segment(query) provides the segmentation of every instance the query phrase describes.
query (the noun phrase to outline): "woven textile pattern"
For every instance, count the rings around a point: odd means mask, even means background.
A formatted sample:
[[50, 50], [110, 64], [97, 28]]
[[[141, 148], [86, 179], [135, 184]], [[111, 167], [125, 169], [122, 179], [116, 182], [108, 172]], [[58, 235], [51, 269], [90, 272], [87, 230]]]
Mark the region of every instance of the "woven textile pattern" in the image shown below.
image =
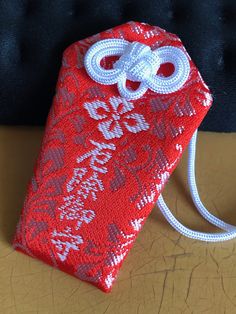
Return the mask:
[[[73, 44], [64, 53], [56, 93], [48, 118], [44, 137], [40, 152], [28, 190], [14, 241], [14, 248], [43, 261], [68, 273], [97, 286], [104, 291], [110, 291], [121, 265], [170, 175], [175, 168], [194, 131], [199, 125], [211, 106], [212, 98], [196, 67], [190, 59], [190, 75], [184, 86], [175, 93], [161, 95], [148, 90], [143, 97], [137, 100], [128, 101], [120, 97], [116, 85], [99, 85], [88, 76], [83, 65], [84, 54], [93, 43], [106, 38], [122, 38], [131, 42], [136, 41], [149, 45], [153, 49], [164, 46], [175, 46], [185, 51], [179, 38], [157, 27], [141, 23], [130, 22]], [[104, 67], [111, 68], [116, 58], [105, 58], [102, 62]], [[162, 75], [169, 75], [172, 67], [168, 64], [160, 69]], [[130, 83], [133, 89], [136, 84]]]

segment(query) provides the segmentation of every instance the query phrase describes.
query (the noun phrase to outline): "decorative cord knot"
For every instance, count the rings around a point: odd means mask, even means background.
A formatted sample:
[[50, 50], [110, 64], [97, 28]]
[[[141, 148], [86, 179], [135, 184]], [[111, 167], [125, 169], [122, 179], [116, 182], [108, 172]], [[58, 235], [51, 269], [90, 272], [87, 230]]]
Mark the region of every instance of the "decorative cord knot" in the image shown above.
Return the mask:
[[152, 52], [149, 46], [143, 44], [138, 42], [131, 42], [126, 48], [124, 54], [120, 57], [121, 58], [114, 63], [114, 68], [119, 69], [127, 74], [127, 79], [133, 81], [140, 82], [148, 79], [151, 74], [155, 74], [160, 65], [160, 60], [157, 54]]
[[[174, 92], [180, 89], [185, 83], [188, 78], [190, 71], [190, 66], [188, 58], [185, 52], [179, 48], [171, 46], [166, 46], [153, 50], [147, 45], [137, 42], [133, 42], [131, 43], [122, 39], [106, 39], [97, 42], [90, 47], [85, 56], [84, 64], [89, 76], [98, 83], [106, 85], [117, 84], [120, 95], [128, 100], [133, 99], [137, 99], [143, 96], [148, 89], [150, 89], [157, 93], [166, 94]], [[174, 66], [174, 71], [170, 76], [166, 77], [156, 74], [161, 64], [171, 62]], [[105, 57], [109, 57], [110, 56], [121, 56], [114, 64], [112, 69], [104, 69], [101, 65], [101, 60]], [[135, 90], [128, 89], [126, 85], [127, 80], [135, 81], [140, 83], [139, 87]]]

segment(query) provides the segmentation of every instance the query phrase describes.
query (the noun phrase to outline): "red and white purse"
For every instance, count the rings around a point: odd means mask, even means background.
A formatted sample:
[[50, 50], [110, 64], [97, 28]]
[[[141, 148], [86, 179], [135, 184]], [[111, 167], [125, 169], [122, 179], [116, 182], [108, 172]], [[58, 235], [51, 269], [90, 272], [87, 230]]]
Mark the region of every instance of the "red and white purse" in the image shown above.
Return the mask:
[[[177, 165], [183, 152], [192, 138], [192, 147], [190, 159], [194, 159], [194, 144], [196, 140], [196, 130], [211, 106], [212, 98], [196, 67], [177, 36], [169, 33], [158, 27], [136, 22], [130, 22], [77, 42], [68, 47], [64, 53], [55, 96], [48, 118], [40, 153], [35, 166], [33, 178], [30, 183], [14, 241], [15, 248], [96, 286], [105, 291], [110, 290], [123, 261], [128, 253], [145, 221], [157, 200], [160, 208], [172, 225], [185, 235], [189, 232], [172, 217], [160, 194], [166, 182]], [[193, 234], [188, 236], [196, 236], [200, 233]]]

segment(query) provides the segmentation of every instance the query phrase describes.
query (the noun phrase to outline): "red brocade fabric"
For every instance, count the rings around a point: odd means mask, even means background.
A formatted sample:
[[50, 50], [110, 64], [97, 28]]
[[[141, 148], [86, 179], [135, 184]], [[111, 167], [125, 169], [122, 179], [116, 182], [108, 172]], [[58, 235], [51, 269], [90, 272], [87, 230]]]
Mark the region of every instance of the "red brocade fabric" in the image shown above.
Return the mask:
[[[189, 57], [191, 69], [188, 80], [179, 91], [169, 94], [157, 94], [149, 90], [140, 99], [128, 101], [120, 97], [116, 85], [107, 86], [98, 84], [89, 77], [83, 65], [84, 54], [93, 43], [106, 38], [122, 38], [131, 42], [136, 41], [149, 45], [153, 49], [164, 46], [174, 46], [185, 50], [179, 38], [157, 27], [142, 23], [130, 22], [73, 44], [65, 50], [57, 85], [56, 94], [49, 114], [42, 146], [27, 193], [14, 241], [15, 248], [96, 286], [105, 291], [110, 290], [123, 261], [127, 255], [167, 180], [177, 164], [190, 139], [211, 106], [212, 98], [196, 67]], [[114, 59], [102, 60], [104, 67], [111, 67]], [[167, 67], [162, 69], [164, 76], [168, 71]]]

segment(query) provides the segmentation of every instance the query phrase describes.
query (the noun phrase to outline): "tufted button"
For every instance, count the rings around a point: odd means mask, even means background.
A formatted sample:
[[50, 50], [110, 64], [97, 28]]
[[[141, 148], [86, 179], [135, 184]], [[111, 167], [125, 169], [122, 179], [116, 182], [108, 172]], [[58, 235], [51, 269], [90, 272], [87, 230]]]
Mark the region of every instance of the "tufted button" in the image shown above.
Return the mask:
[[173, 7], [172, 16], [172, 20], [176, 23], [180, 24], [184, 22], [186, 19], [186, 17], [188, 17], [190, 10], [187, 5], [183, 6], [177, 2], [179, 4], [175, 4]]
[[224, 58], [225, 70], [230, 73], [234, 73], [236, 68], [236, 63], [235, 59], [236, 47], [233, 47], [231, 44], [224, 49]]
[[36, 11], [37, 13], [39, 9], [38, 6], [38, 1], [26, 1], [25, 8], [25, 16], [27, 17], [32, 15], [36, 13]]
[[13, 65], [15, 65], [19, 63], [21, 58], [20, 55], [20, 51], [18, 43], [15, 36], [11, 33], [6, 31], [4, 35], [0, 37], [1, 46], [0, 53], [0, 60], [1, 64], [4, 68], [9, 67]]
[[229, 6], [225, 6], [222, 11], [222, 19], [225, 24], [231, 24], [236, 22], [236, 5], [227, 5]]

